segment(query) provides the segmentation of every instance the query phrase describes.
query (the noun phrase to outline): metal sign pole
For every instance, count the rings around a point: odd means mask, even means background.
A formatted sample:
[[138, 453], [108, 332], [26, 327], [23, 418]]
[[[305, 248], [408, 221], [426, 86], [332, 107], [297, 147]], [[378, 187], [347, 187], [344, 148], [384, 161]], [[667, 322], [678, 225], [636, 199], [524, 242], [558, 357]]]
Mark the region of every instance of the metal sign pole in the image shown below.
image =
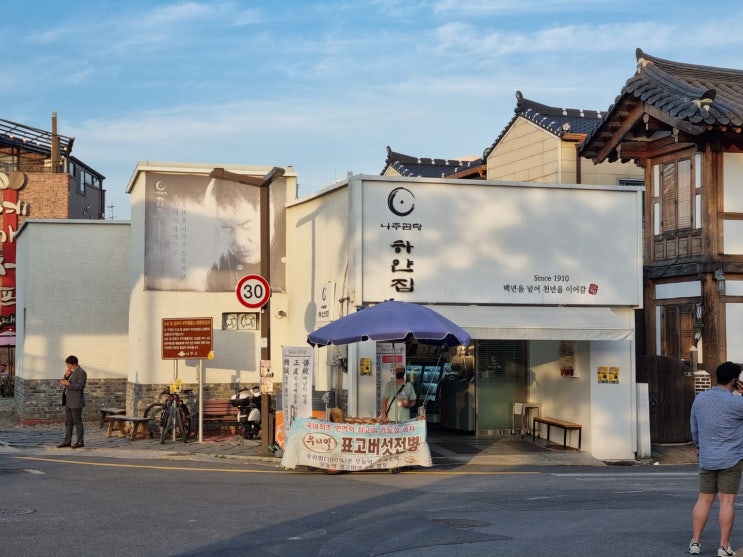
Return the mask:
[[199, 392], [198, 401], [199, 399], [198, 408], [198, 417], [199, 415], [198, 424], [198, 442], [201, 443], [203, 442], [203, 359], [199, 359], [198, 373], [199, 377], [198, 378]]
[[[261, 257], [261, 274], [270, 282], [270, 190], [268, 186], [260, 188], [260, 223]], [[261, 454], [267, 455], [269, 451], [269, 418], [271, 403], [271, 395], [261, 392]], [[270, 341], [270, 301], [263, 306], [261, 313], [261, 359], [270, 361], [271, 356]]]

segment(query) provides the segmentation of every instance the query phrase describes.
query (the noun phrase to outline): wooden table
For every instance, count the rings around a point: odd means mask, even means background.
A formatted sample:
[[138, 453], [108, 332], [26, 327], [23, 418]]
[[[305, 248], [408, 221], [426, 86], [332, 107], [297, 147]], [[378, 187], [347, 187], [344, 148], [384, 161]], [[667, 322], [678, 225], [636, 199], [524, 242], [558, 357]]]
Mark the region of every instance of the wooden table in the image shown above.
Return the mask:
[[100, 428], [103, 428], [107, 417], [113, 415], [126, 415], [126, 410], [122, 408], [101, 408], [100, 411], [101, 415]]

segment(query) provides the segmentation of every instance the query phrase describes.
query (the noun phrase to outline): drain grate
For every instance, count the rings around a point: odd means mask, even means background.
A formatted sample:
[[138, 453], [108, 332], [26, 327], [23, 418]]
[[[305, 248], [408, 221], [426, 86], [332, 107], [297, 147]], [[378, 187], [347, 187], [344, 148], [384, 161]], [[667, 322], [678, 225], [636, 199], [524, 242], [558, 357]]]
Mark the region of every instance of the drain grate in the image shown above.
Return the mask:
[[0, 469], [0, 475], [8, 475], [31, 474], [40, 474], [43, 473], [37, 470], [27, 469]]
[[0, 508], [0, 516], [13, 516], [29, 514], [35, 512], [33, 509], [6, 509]]

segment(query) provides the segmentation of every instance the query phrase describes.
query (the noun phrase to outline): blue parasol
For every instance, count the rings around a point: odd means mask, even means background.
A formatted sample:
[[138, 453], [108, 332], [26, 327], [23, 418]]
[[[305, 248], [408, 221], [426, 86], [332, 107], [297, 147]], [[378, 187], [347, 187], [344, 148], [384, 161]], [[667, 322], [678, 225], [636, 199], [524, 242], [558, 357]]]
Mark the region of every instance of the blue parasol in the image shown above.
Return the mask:
[[356, 312], [338, 319], [308, 335], [308, 343], [314, 346], [341, 345], [367, 340], [400, 342], [414, 339], [425, 344], [453, 346], [469, 344], [470, 335], [450, 320], [428, 307], [413, 303], [389, 300], [361, 309]]

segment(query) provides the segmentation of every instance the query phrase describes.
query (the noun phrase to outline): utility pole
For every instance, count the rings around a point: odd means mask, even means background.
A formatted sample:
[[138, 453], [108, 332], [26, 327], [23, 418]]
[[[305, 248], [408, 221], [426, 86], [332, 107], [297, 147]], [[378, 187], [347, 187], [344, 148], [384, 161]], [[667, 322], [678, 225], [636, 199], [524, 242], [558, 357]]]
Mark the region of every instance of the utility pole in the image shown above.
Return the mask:
[[[222, 168], [215, 168], [210, 174], [211, 178], [222, 179], [260, 188], [260, 220], [261, 274], [271, 285], [270, 276], [270, 244], [271, 240], [270, 227], [270, 184], [284, 175], [284, 168], [273, 167], [263, 178], [254, 177], [228, 171]], [[265, 455], [269, 454], [269, 445], [273, 445], [274, 437], [271, 427], [270, 413], [271, 407], [271, 394], [261, 392], [261, 454]], [[261, 331], [261, 360], [271, 361], [270, 327], [271, 313], [270, 314], [270, 299], [261, 309], [260, 327]]]

